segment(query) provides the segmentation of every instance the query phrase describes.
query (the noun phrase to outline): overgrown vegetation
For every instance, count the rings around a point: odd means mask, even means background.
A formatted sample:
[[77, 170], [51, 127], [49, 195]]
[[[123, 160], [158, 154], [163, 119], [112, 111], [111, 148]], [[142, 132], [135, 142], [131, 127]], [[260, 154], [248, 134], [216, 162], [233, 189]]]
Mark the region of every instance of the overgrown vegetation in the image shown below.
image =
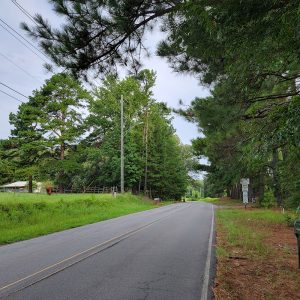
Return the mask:
[[[128, 66], [136, 74], [140, 67], [141, 52], [144, 48], [144, 34], [160, 20], [164, 38], [157, 50], [158, 55], [167, 59], [175, 71], [197, 76], [202, 84], [211, 88], [211, 96], [203, 98], [195, 98], [190, 107], [177, 111], [188, 120], [197, 124], [203, 135], [193, 141], [194, 154], [199, 158], [206, 156], [209, 160], [209, 165], [198, 164], [195, 169], [208, 172], [205, 182], [205, 196], [213, 197], [226, 195], [234, 199], [241, 199], [240, 178], [250, 178], [250, 198], [255, 198], [258, 204], [266, 209], [226, 210], [218, 212], [220, 244], [218, 250], [221, 270], [219, 283], [221, 288], [220, 299], [295, 299], [299, 294], [299, 275], [288, 258], [295, 252], [288, 241], [281, 247], [283, 238], [279, 233], [285, 234], [287, 229], [285, 222], [292, 223], [293, 216], [284, 217], [281, 213], [265, 210], [275, 204], [279, 207], [298, 207], [300, 200], [299, 188], [300, 184], [300, 94], [299, 83], [300, 71], [299, 52], [300, 46], [299, 23], [299, 1], [268, 0], [264, 1], [210, 1], [183, 1], [179, 0], [161, 1], [70, 1], [51, 0], [54, 10], [65, 19], [66, 26], [56, 30], [41, 16], [34, 17], [38, 25], [32, 28], [23, 23], [23, 28], [39, 41], [40, 45], [56, 64], [65, 67], [77, 76], [86, 76], [90, 68], [103, 75], [113, 72], [117, 74], [118, 66]], [[216, 199], [205, 199], [210, 202], [217, 203]], [[295, 240], [290, 231], [287, 235]]]
[[128, 214], [154, 208], [154, 204], [151, 201], [129, 194], [118, 195], [115, 199], [112, 195], [106, 194], [79, 194], [57, 195], [50, 195], [52, 196], [37, 194], [11, 193], [0, 193], [0, 244], [9, 243], [71, 228], [87, 224], [109, 219]]
[[293, 299], [297, 298], [300, 286], [299, 275], [297, 260], [296, 241], [291, 228], [287, 227], [286, 222], [286, 214], [283, 214], [278, 211], [254, 208], [247, 209], [230, 207], [232, 208], [217, 209], [217, 246], [216, 250], [217, 256], [217, 272], [215, 288], [215, 293], [216, 299], [231, 299]]
[[192, 157], [189, 147], [181, 144], [171, 124], [171, 110], [163, 103], [157, 103], [153, 97], [152, 90], [155, 83], [155, 73], [148, 70], [143, 70], [136, 76], [129, 76], [121, 80], [109, 75], [104, 81], [102, 85], [90, 91], [84, 89], [79, 81], [67, 74], [57, 74], [45, 82], [44, 86], [40, 90], [34, 91], [28, 102], [21, 104], [17, 113], [10, 115], [10, 122], [14, 127], [9, 139], [0, 141], [0, 170], [1, 176], [0, 183], [6, 183], [17, 180], [28, 180], [31, 192], [33, 179], [37, 181], [53, 181], [61, 193], [66, 189], [74, 189], [84, 191], [87, 187], [119, 186], [120, 180], [120, 129], [121, 125], [120, 116], [120, 97], [124, 96], [124, 116], [125, 182], [125, 188], [139, 194], [143, 193], [151, 198], [158, 197], [164, 200], [180, 200], [184, 194], [187, 186], [189, 166], [188, 162]]
[[230, 198], [241, 199], [240, 179], [244, 177], [250, 178], [251, 186], [250, 197], [254, 197], [264, 206], [271, 206], [266, 191], [272, 193], [278, 206], [299, 206], [300, 128], [299, 52], [300, 38], [298, 33], [299, 23], [299, 2], [294, 0], [290, 1], [272, 0], [260, 1], [189, 1], [173, 0], [160, 2], [152, 1], [67, 1], [53, 0], [51, 3], [55, 11], [65, 20], [66, 26], [56, 29], [40, 15], [34, 17], [37, 24], [34, 28], [23, 23], [23, 28], [39, 41], [40, 45], [56, 64], [65, 67], [77, 76], [87, 76], [89, 68], [101, 74], [118, 73], [118, 66], [126, 66], [136, 74], [140, 68], [145, 33], [160, 21], [165, 38], [159, 45], [157, 52], [160, 56], [166, 58], [175, 71], [197, 76], [202, 84], [211, 87], [211, 96], [204, 98], [195, 98], [191, 106], [180, 111], [187, 119], [197, 124], [204, 136], [193, 141], [193, 147], [196, 155], [209, 157], [210, 165], [198, 165], [197, 169], [207, 171], [206, 188], [206, 196], [222, 196], [225, 191]]
[[189, 201], [197, 201], [203, 198], [204, 194], [204, 185], [203, 180], [200, 180], [190, 179], [189, 186], [188, 184], [187, 190], [185, 195], [185, 199]]

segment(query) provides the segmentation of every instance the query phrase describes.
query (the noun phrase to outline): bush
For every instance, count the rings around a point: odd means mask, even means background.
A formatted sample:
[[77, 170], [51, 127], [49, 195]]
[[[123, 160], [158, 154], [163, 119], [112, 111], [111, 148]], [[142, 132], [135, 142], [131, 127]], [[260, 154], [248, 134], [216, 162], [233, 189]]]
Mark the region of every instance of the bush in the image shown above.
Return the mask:
[[270, 190], [265, 191], [263, 199], [260, 202], [260, 206], [264, 208], [270, 208], [275, 206], [276, 204], [275, 197], [274, 199], [273, 191], [269, 189]]
[[300, 214], [299, 213], [297, 214], [298, 213], [288, 212], [290, 213], [286, 213], [284, 216], [286, 224], [290, 227], [293, 227], [296, 220], [300, 218]]
[[298, 192], [294, 194], [287, 199], [286, 199], [285, 203], [287, 204], [285, 206], [288, 208], [296, 208], [300, 206], [300, 192]]

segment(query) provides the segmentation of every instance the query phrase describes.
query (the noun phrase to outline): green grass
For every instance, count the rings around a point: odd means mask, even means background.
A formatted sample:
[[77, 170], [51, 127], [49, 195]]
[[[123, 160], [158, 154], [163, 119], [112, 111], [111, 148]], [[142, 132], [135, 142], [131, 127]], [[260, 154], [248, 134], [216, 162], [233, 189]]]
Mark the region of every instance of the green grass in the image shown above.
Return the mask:
[[216, 205], [226, 206], [239, 205], [243, 203], [239, 200], [229, 199], [216, 198], [206, 197], [207, 198], [202, 198], [198, 200], [197, 201], [209, 203]]
[[[296, 299], [300, 289], [299, 272], [297, 267], [296, 241], [292, 230], [287, 227], [287, 211], [284, 215], [277, 209], [266, 209], [249, 207], [245, 209], [241, 206], [229, 206], [225, 207], [221, 206], [216, 209], [217, 238], [216, 249], [217, 261], [216, 284], [215, 288], [217, 299], [242, 299], [245, 294], [251, 297], [252, 288], [256, 294], [255, 299]], [[290, 240], [293, 239], [294, 243]], [[253, 285], [249, 284], [250, 281]]]
[[213, 204], [218, 202], [219, 200], [219, 198], [215, 198], [205, 197], [207, 198], [202, 198], [197, 200], [197, 201], [211, 203]]
[[[224, 232], [229, 248], [236, 248], [242, 250], [243, 253], [247, 253], [247, 256], [252, 257], [259, 257], [263, 258], [270, 253], [271, 250], [264, 242], [268, 226], [273, 226], [276, 224], [281, 224], [285, 222], [285, 216], [279, 212], [265, 209], [256, 210], [230, 209], [217, 209], [217, 223], [218, 229]], [[217, 254], [220, 258], [224, 256], [225, 253], [229, 253], [229, 249], [225, 249], [221, 247], [217, 250]], [[262, 232], [261, 228], [265, 228]]]
[[0, 244], [5, 244], [63, 230], [120, 216], [153, 208], [155, 207], [151, 202], [130, 194], [119, 195], [115, 198], [108, 194], [55, 194], [50, 196], [41, 194], [9, 193], [0, 193]]
[[231, 209], [221, 210], [221, 209], [217, 211], [217, 215], [220, 219], [225, 221], [229, 220], [237, 222], [244, 224], [246, 224], [250, 222], [257, 221], [263, 222], [267, 225], [277, 224], [284, 223], [285, 219], [284, 214], [281, 213], [277, 211], [266, 209]]

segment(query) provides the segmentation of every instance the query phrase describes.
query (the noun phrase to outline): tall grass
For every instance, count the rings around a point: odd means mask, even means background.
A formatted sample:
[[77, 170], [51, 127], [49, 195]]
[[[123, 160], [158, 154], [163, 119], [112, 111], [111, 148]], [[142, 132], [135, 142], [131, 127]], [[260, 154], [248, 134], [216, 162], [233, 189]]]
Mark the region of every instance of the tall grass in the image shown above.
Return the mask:
[[142, 200], [142, 198], [129, 194], [119, 195], [115, 198], [111, 195], [89, 194], [59, 194], [48, 196], [49, 195], [14, 193], [0, 193], [0, 244], [4, 244], [26, 239], [58, 231], [112, 218], [131, 213], [154, 208], [153, 204], [149, 201]]
[[[227, 209], [221, 209], [217, 211], [217, 219], [218, 229], [224, 233], [227, 241], [230, 248], [236, 248], [240, 249], [249, 256], [257, 256], [263, 258], [270, 254], [271, 249], [264, 243], [264, 238], [266, 237], [268, 226], [272, 226], [286, 222], [284, 215], [278, 212], [270, 210], [259, 210]], [[222, 248], [217, 250], [217, 255], [224, 256], [226, 250]], [[264, 231], [260, 229], [264, 227]], [[227, 254], [229, 249], [226, 249]]]

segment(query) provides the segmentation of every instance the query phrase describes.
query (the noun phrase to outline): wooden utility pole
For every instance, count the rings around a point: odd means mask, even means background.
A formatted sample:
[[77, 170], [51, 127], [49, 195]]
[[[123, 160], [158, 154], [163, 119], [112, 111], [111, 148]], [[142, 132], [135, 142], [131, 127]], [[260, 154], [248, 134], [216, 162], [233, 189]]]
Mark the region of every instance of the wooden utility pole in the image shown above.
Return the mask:
[[120, 177], [121, 185], [121, 193], [124, 193], [124, 108], [123, 95], [121, 95], [121, 171], [121, 179]]
[[145, 165], [144, 182], [144, 193], [145, 195], [147, 191], [148, 173], [148, 107], [147, 109], [146, 114], [145, 135]]

